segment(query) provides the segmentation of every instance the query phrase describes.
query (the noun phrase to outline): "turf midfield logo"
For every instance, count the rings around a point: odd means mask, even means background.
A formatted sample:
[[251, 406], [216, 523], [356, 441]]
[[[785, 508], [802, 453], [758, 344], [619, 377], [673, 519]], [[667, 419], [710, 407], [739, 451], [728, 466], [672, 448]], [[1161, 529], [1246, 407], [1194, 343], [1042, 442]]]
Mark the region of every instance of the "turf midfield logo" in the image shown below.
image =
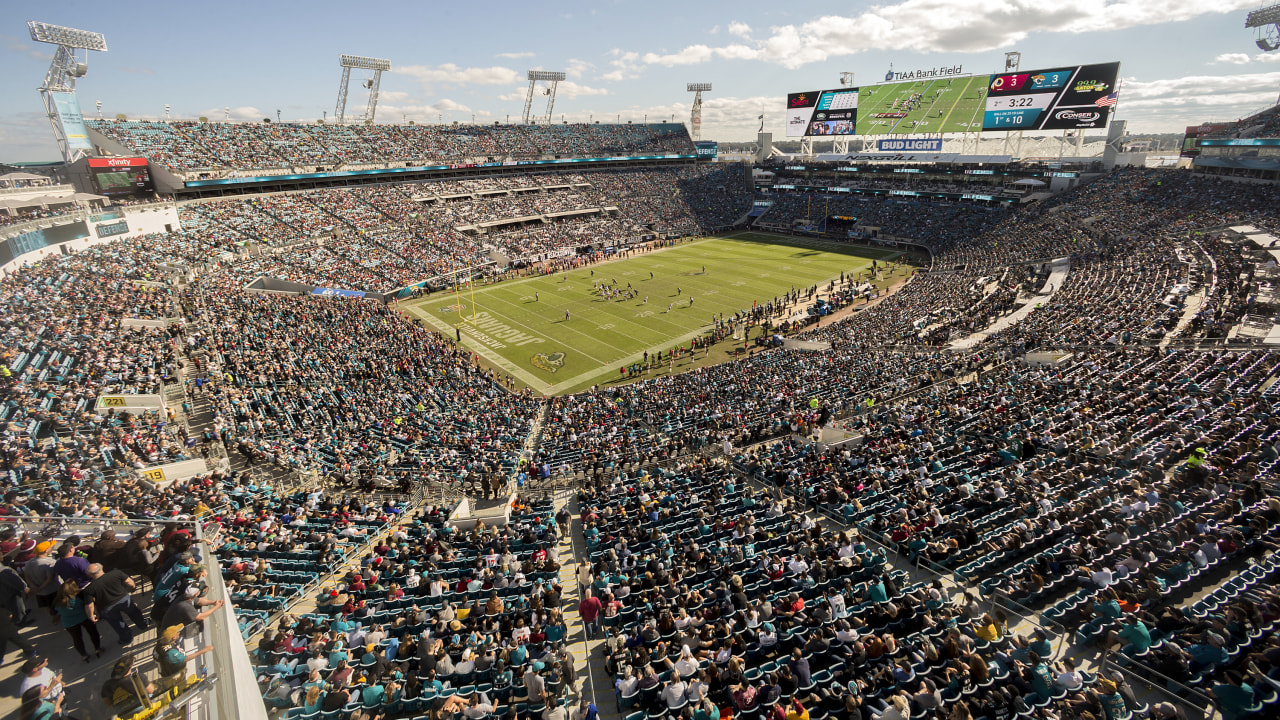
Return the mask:
[[532, 356], [530, 363], [536, 368], [553, 374], [564, 365], [565, 353], [557, 351], [552, 353], [538, 353]]

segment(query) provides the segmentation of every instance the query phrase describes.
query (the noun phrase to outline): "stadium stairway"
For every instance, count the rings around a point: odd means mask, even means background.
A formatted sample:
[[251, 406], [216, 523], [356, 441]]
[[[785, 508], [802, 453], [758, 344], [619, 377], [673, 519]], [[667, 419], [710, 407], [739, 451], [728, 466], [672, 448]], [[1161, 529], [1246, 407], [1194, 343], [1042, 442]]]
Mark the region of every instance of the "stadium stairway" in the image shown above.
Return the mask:
[[987, 328], [951, 343], [949, 347], [956, 350], [971, 348], [996, 333], [1014, 325], [1024, 319], [1040, 305], [1049, 302], [1057, 291], [1061, 290], [1070, 270], [1070, 258], [1057, 258], [1051, 264], [1051, 271], [1042, 293], [1030, 298], [1016, 311], [999, 319]]
[[571, 492], [566, 494], [557, 493], [554, 503], [557, 512], [568, 506], [571, 516], [569, 527], [562, 528], [556, 552], [561, 560], [560, 581], [564, 603], [562, 613], [568, 632], [566, 641], [573, 656], [579, 682], [579, 695], [573, 699], [575, 703], [584, 696], [596, 705], [601, 717], [621, 718], [614, 689], [614, 679], [605, 667], [606, 648], [603, 633], [597, 633], [596, 638], [588, 638], [577, 609], [582, 597], [577, 578], [580, 566], [588, 561], [591, 555], [586, 545], [576, 493]]

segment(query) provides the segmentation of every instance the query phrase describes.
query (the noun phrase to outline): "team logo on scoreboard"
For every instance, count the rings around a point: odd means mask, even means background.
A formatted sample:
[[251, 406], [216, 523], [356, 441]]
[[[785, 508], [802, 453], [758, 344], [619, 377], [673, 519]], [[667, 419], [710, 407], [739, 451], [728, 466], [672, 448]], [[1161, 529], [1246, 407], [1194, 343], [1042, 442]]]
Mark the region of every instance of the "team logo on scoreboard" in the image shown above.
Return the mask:
[[1074, 88], [1074, 92], [1105, 92], [1109, 89], [1110, 85], [1104, 82], [1095, 80], [1080, 80]]
[[553, 374], [564, 365], [565, 353], [557, 351], [552, 353], [538, 353], [532, 356], [530, 363], [536, 368]]

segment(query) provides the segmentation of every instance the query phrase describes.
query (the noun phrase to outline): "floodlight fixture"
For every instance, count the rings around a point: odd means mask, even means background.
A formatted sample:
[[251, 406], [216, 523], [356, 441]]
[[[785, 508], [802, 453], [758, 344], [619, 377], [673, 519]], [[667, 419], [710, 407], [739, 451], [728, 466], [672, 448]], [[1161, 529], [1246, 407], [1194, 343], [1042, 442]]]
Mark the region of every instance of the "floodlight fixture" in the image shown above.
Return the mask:
[[386, 59], [340, 54], [340, 66], [342, 70], [339, 92], [335, 108], [335, 119], [338, 124], [343, 124], [350, 78], [351, 69], [373, 71], [373, 77], [361, 82], [362, 87], [369, 90], [369, 95], [362, 121], [367, 124], [372, 123], [375, 116], [379, 90], [381, 72], [391, 70], [390, 61]]
[[1019, 69], [1022, 53], [1017, 51], [1005, 52], [1005, 71], [1015, 71]]
[[548, 98], [545, 117], [545, 122], [551, 122], [558, 82], [566, 80], [567, 75], [562, 71], [530, 70], [526, 72], [529, 84], [521, 120], [525, 124], [529, 124], [532, 103], [535, 92], [535, 87], [538, 82], [545, 82], [551, 84], [541, 93]]
[[103, 34], [96, 32], [82, 30], [35, 21], [28, 21], [30, 36], [33, 41], [73, 48], [106, 52], [107, 46]]
[[[76, 79], [86, 76], [88, 51], [107, 51], [104, 35], [98, 33], [29, 20], [28, 26], [31, 39], [36, 42], [51, 44], [57, 47], [40, 91], [45, 110], [65, 162], [72, 163], [93, 153], [75, 92]], [[76, 56], [77, 49], [85, 51], [83, 61]]]
[[701, 123], [702, 93], [712, 91], [712, 84], [704, 82], [695, 82], [693, 83], [687, 83], [687, 91], [696, 93], [691, 110], [691, 139], [697, 142], [701, 137]]
[[840, 72], [840, 85], [843, 87], [854, 87], [855, 83], [855, 72]]
[[391, 67], [389, 60], [383, 59], [349, 55], [340, 55], [340, 66], [344, 67], [377, 71], [389, 71]]
[[1260, 9], [1249, 13], [1246, 19], [1246, 28], [1251, 28], [1280, 23], [1280, 4]]
[[1280, 49], [1280, 4], [1250, 12], [1246, 19], [1246, 28], [1257, 28], [1256, 45], [1266, 53]]

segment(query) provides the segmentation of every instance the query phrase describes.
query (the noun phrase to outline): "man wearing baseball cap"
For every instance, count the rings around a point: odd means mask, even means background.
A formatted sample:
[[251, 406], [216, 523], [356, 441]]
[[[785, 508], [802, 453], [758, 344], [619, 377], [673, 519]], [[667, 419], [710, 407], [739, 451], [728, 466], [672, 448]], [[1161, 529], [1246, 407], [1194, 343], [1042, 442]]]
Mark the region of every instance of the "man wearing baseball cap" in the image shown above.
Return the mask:
[[186, 654], [179, 646], [183, 628], [181, 625], [173, 625], [165, 628], [161, 634], [155, 650], [155, 656], [160, 673], [160, 685], [165, 689], [181, 685], [189, 661], [212, 651], [212, 645], [208, 645], [191, 655]]
[[53, 541], [47, 540], [37, 544], [34, 549], [35, 556], [24, 565], [24, 575], [29, 587], [36, 597], [37, 605], [46, 609], [49, 613], [51, 619], [57, 622], [57, 615], [54, 609], [54, 602], [59, 586], [57, 576], [54, 570], [55, 561], [49, 554], [55, 545]]
[[55, 673], [48, 666], [48, 659], [41, 657], [33, 657], [25, 661], [22, 667], [24, 677], [19, 690], [20, 695], [34, 687], [41, 687], [41, 697], [54, 703], [63, 693], [62, 672]]
[[[192, 583], [186, 590], [182, 599], [169, 607], [160, 626], [167, 628], [174, 626], [186, 626], [203, 621], [224, 604], [222, 600], [213, 601], [202, 597], [206, 587]], [[201, 612], [197, 611], [197, 606], [209, 608]]]

